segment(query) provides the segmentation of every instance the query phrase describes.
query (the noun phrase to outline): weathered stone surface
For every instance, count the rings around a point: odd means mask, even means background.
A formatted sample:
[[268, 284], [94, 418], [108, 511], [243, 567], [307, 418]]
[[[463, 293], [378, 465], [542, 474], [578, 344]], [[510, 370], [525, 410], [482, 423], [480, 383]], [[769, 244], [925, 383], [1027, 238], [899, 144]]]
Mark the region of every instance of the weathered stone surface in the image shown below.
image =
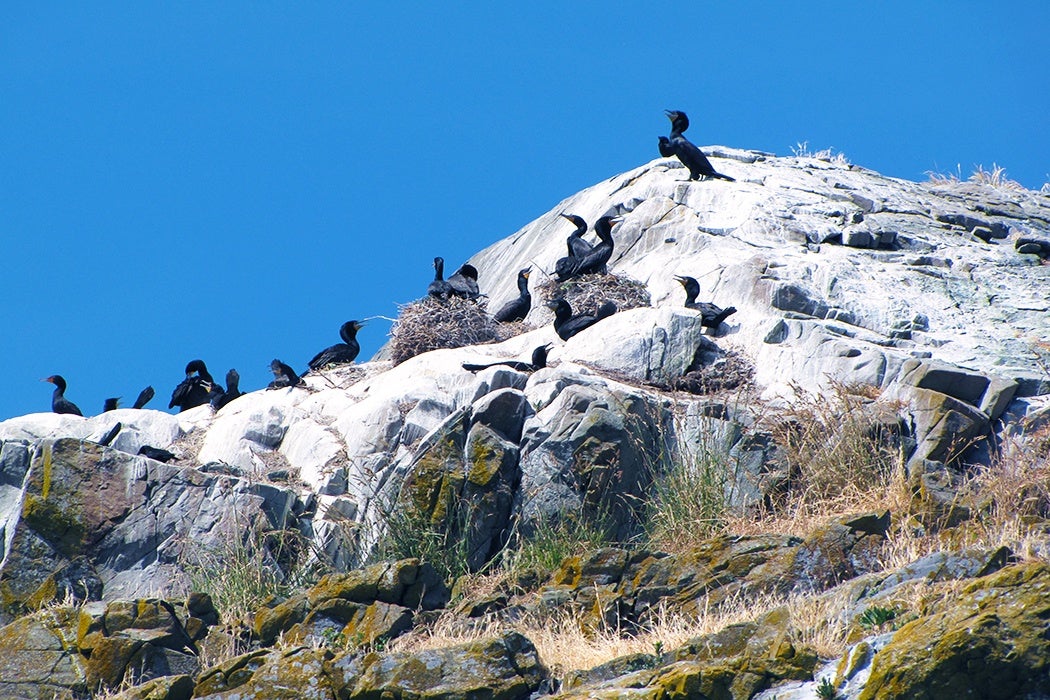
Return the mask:
[[874, 656], [870, 678], [860, 696], [862, 700], [905, 697], [918, 699], [975, 696], [993, 698], [1043, 697], [1050, 693], [1050, 571], [1044, 563], [1033, 562], [1009, 567], [969, 584], [958, 598], [906, 624], [894, 633], [888, 644]]
[[193, 677], [189, 675], [178, 675], [161, 677], [122, 692], [114, 696], [112, 700], [190, 700], [194, 687]]
[[520, 510], [523, 531], [530, 532], [535, 522], [556, 520], [567, 513], [581, 513], [605, 519], [613, 528], [615, 537], [628, 537], [638, 528], [637, 509], [654, 473], [663, 467], [671, 452], [658, 450], [671, 439], [668, 415], [657, 401], [640, 393], [602, 383], [582, 383], [561, 369], [536, 374], [527, 393], [538, 411], [526, 421], [521, 452]]
[[254, 653], [227, 663], [202, 677], [195, 688], [193, 697], [203, 700], [332, 700], [336, 691], [325, 671], [325, 664], [331, 657], [329, 650], [294, 647], [288, 650], [265, 653]]
[[[180, 556], [194, 548], [221, 550], [231, 533], [243, 533], [246, 524], [256, 522], [272, 528], [285, 528], [290, 518], [295, 495], [289, 491], [168, 465], [78, 440], [62, 439], [38, 443], [14, 498], [9, 484], [7, 502], [17, 506], [16, 515], [6, 514], [7, 546], [0, 569], [0, 593], [3, 603], [0, 618], [47, 603], [69, 592], [77, 597], [114, 599], [155, 592], [176, 583]], [[21, 470], [25, 465], [24, 458], [10, 461]]]
[[86, 697], [88, 687], [83, 658], [71, 648], [75, 635], [75, 618], [71, 610], [57, 608], [21, 618], [0, 629], [0, 697], [12, 700], [36, 700], [54, 697], [62, 700]]
[[363, 656], [346, 655], [334, 658], [329, 667], [336, 688], [342, 688], [340, 697], [357, 698], [418, 698], [422, 700], [452, 700], [456, 698], [486, 697], [495, 700], [509, 700], [528, 697], [535, 690], [546, 675], [532, 643], [522, 635], [512, 632], [499, 637], [446, 648], [416, 652], [386, 653], [370, 653]]
[[412, 615], [405, 612], [414, 609], [432, 610], [446, 604], [450, 598], [448, 589], [431, 565], [415, 559], [405, 559], [394, 562], [385, 562], [347, 573], [326, 575], [313, 587], [284, 601], [274, 601], [256, 611], [254, 618], [254, 634], [264, 645], [272, 644], [280, 634], [296, 631], [297, 638], [306, 641], [311, 637], [322, 637], [326, 628], [353, 638], [359, 633], [370, 641], [383, 637], [395, 636], [406, 629]]

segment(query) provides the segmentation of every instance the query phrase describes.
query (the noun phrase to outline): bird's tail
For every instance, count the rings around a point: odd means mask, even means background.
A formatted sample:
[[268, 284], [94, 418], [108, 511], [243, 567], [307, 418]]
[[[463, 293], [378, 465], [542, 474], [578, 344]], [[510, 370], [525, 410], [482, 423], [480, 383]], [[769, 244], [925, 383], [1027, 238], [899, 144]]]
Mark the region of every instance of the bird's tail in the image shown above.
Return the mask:
[[728, 307], [715, 317], [712, 327], [717, 328], [726, 318], [734, 313], [738, 310], [734, 307]]
[[708, 177], [712, 177], [727, 180], [725, 181], [736, 182], [735, 178], [716, 172], [714, 172]]
[[595, 315], [596, 319], [600, 320], [608, 317], [614, 314], [618, 311], [618, 308], [614, 302], [610, 301], [606, 301], [598, 310]]
[[486, 369], [492, 365], [473, 364], [467, 363], [462, 364], [463, 369], [471, 372], [475, 372], [480, 371]]

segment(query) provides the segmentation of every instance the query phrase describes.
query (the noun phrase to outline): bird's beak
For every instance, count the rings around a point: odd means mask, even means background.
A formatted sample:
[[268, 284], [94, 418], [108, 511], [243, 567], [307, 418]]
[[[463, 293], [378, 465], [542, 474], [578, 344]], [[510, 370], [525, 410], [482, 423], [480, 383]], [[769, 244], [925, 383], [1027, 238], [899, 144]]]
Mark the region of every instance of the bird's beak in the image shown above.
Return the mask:
[[613, 217], [610, 221], [611, 224], [616, 224], [621, 222], [626, 218], [623, 216], [615, 216], [617, 217]]
[[355, 330], [359, 329], [365, 326], [367, 322], [356, 322], [355, 325]]
[[685, 282], [685, 278], [684, 277], [675, 275], [675, 278], [677, 282], [683, 283]]
[[671, 111], [669, 110], [665, 110], [665, 115], [666, 115], [668, 119], [673, 121], [673, 115]]
[[564, 213], [559, 213], [559, 217], [560, 216], [570, 221], [572, 220], [570, 215], [568, 215]]
[[531, 273], [531, 269], [526, 269], [522, 274], [524, 278], [528, 279]]

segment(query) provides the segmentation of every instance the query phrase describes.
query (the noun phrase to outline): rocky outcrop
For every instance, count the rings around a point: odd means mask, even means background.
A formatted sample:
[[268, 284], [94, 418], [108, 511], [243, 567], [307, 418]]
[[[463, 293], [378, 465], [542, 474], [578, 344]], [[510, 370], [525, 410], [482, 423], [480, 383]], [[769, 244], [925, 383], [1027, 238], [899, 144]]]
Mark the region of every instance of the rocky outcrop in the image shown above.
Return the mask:
[[4, 528], [3, 557], [0, 567], [0, 620], [9, 621], [14, 616], [69, 597], [80, 600], [115, 599], [167, 590], [181, 581], [183, 565], [192, 552], [223, 551], [231, 537], [239, 538], [256, 527], [281, 530], [294, 524], [297, 495], [288, 490], [187, 468], [175, 467], [82, 440], [65, 438], [40, 440], [32, 448], [20, 443], [4, 442], [2, 453], [2, 487], [10, 507]]

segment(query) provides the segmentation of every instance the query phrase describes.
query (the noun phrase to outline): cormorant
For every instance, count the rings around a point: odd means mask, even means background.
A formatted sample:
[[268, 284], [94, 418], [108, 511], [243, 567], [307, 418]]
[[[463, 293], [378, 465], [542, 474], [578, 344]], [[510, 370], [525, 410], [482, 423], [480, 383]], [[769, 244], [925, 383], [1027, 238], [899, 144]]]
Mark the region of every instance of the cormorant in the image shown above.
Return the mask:
[[681, 283], [685, 289], [687, 296], [685, 306], [699, 311], [701, 315], [701, 325], [708, 328], [717, 329], [726, 318], [738, 310], [734, 307], [722, 308], [710, 302], [696, 302], [700, 289], [699, 284], [696, 279], [688, 276], [676, 276], [675, 279]]
[[117, 422], [103, 437], [99, 439], [98, 444], [104, 447], [110, 445], [122, 428], [122, 423]]
[[300, 383], [301, 379], [292, 368], [278, 359], [274, 359], [270, 364], [270, 368], [273, 373], [275, 378], [268, 386], [269, 389], [274, 389], [294, 386]]
[[243, 394], [239, 389], [239, 375], [235, 369], [230, 369], [226, 375], [226, 391], [211, 398], [211, 406], [217, 411], [229, 403]]
[[478, 272], [476, 268], [469, 264], [463, 264], [457, 272], [450, 276], [447, 282], [450, 287], [450, 294], [467, 299], [476, 299], [479, 295], [479, 289], [477, 281], [478, 277]]
[[528, 289], [528, 280], [530, 273], [530, 268], [526, 268], [519, 271], [517, 277], [518, 297], [506, 303], [494, 316], [495, 321], [502, 323], [520, 321], [524, 319], [531, 309], [531, 295]]
[[594, 229], [600, 240], [587, 255], [576, 260], [570, 278], [586, 274], [599, 273], [605, 273], [607, 263], [611, 258], [614, 248], [614, 243], [611, 232], [612, 226], [616, 223], [622, 221], [622, 217], [616, 216], [603, 216], [595, 224]]
[[168, 408], [179, 406], [181, 412], [207, 403], [214, 397], [223, 393], [223, 389], [221, 385], [216, 384], [202, 360], [196, 359], [187, 364], [185, 371], [186, 377], [174, 390]]
[[111, 397], [104, 400], [103, 412], [107, 412], [115, 410], [119, 407], [119, 401], [120, 397]]
[[348, 363], [353, 362], [360, 352], [360, 345], [356, 338], [356, 333], [364, 324], [356, 320], [352, 320], [345, 323], [340, 327], [339, 334], [344, 342], [330, 346], [316, 355], [309, 362], [309, 369], [318, 370], [326, 365], [336, 363]]
[[477, 364], [463, 363], [462, 366], [465, 370], [475, 372], [495, 366], [507, 366], [518, 371], [525, 372], [531, 372], [546, 367], [547, 355], [551, 344], [545, 344], [534, 349], [530, 363], [512, 360], [502, 361], [486, 364]]
[[139, 448], [138, 454], [154, 460], [165, 463], [175, 459], [176, 455], [166, 450], [160, 448], [156, 448], [148, 445], [144, 445]]
[[435, 271], [435, 277], [428, 287], [428, 295], [440, 299], [446, 299], [451, 292], [451, 287], [448, 282], [443, 279], [443, 270], [444, 260], [440, 257], [435, 257], [433, 264]]
[[67, 383], [61, 375], [53, 375], [41, 380], [55, 385], [52, 400], [52, 411], [61, 414], [70, 414], [79, 416], [83, 416], [82, 412], [75, 404], [64, 397], [64, 392], [67, 387]]
[[665, 110], [666, 115], [672, 121], [670, 137], [659, 137], [659, 152], [664, 157], [677, 157], [690, 171], [690, 180], [695, 180], [711, 178], [720, 178], [731, 182], [735, 179], [715, 171], [713, 167], [703, 152], [683, 135], [689, 126], [689, 120], [684, 112], [678, 111]]
[[575, 224], [577, 228], [567, 239], [568, 256], [557, 260], [555, 267], [555, 276], [558, 281], [564, 281], [572, 276], [574, 265], [576, 261], [581, 259], [590, 253], [593, 248], [592, 244], [582, 238], [587, 229], [587, 223], [582, 217], [561, 213], [560, 216]]
[[567, 340], [583, 330], [593, 325], [599, 321], [616, 313], [618, 307], [611, 301], [605, 302], [595, 315], [581, 315], [573, 316], [569, 303], [563, 298], [548, 301], [547, 306], [555, 310], [554, 329], [562, 340]]
[[136, 399], [133, 405], [133, 409], [141, 409], [154, 397], [155, 393], [153, 386], [148, 386], [142, 390]]

